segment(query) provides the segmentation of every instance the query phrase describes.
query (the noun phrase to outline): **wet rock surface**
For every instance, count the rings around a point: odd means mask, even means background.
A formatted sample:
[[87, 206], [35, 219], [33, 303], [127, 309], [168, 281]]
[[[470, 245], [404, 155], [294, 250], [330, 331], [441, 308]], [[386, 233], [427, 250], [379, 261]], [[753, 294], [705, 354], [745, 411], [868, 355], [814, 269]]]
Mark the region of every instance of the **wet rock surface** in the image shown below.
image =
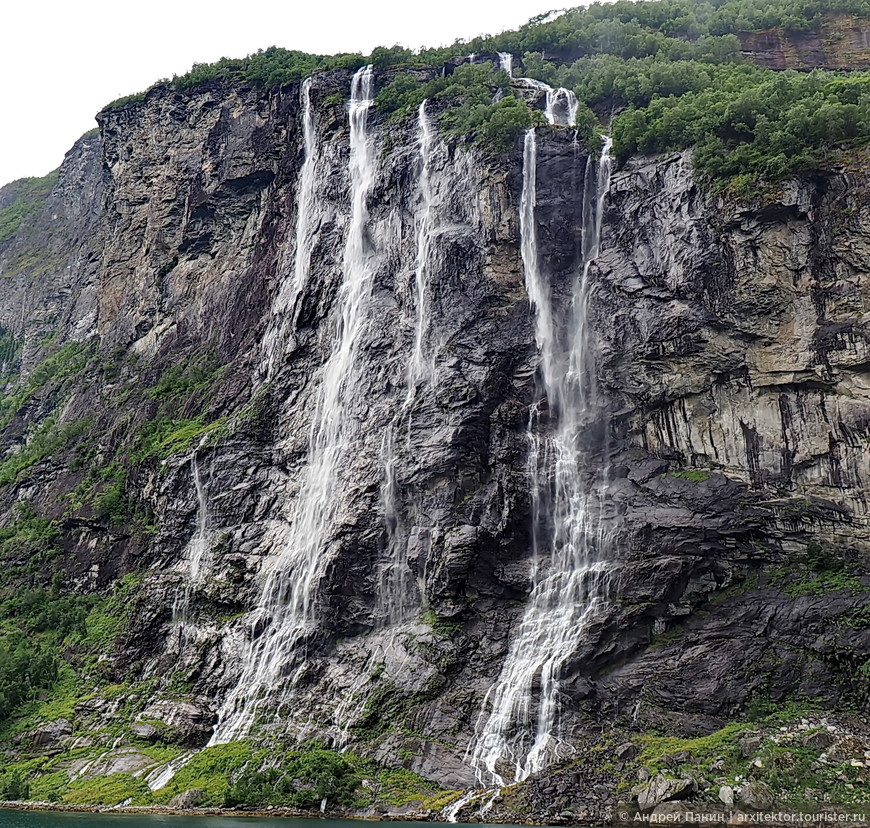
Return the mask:
[[[608, 503], [620, 573], [614, 593], [563, 667], [562, 734], [568, 753], [582, 751], [583, 733], [605, 720], [623, 729], [610, 771], [550, 772], [524, 782], [524, 809], [553, 821], [602, 812], [619, 801], [618, 780], [637, 756], [628, 736], [642, 728], [695, 738], [723, 728], [755, 702], [812, 698], [832, 708], [863, 696], [857, 670], [870, 659], [870, 626], [866, 622], [870, 392], [866, 307], [870, 237], [866, 176], [849, 171], [820, 174], [744, 203], [712, 197], [696, 184], [687, 155], [631, 159], [613, 175], [590, 299], [600, 386], [612, 413]], [[316, 74], [312, 84], [318, 152], [309, 280], [289, 308], [278, 297], [294, 266], [297, 180], [302, 161], [299, 85], [268, 92], [215, 82], [188, 95], [157, 86], [142, 101], [100, 114], [100, 135], [85, 138], [70, 152], [46, 209], [0, 248], [6, 290], [0, 301], [0, 324], [21, 340], [24, 376], [38, 364], [48, 332], [61, 342], [91, 342], [103, 364], [120, 358], [116, 378], [100, 387], [83, 386], [64, 402], [64, 417], [97, 411], [100, 434], [93, 456], [112, 456], [127, 430], [146, 423], [154, 393], [132, 412], [117, 402], [126, 383], [153, 389], [173, 365], [202, 358], [222, 368], [212, 386], [191, 391], [183, 409], [225, 424], [224, 435], [196, 450], [209, 513], [204, 576], [182, 592], [200, 507], [191, 461], [195, 445], [135, 473], [128, 486], [154, 516], [147, 533], [109, 526], [89, 512], [67, 519], [64, 497], [84, 476], [49, 456], [1, 494], [7, 516], [23, 498], [62, 523], [65, 577], [78, 591], [100, 591], [130, 572], [144, 573], [130, 632], [100, 663], [113, 682], [154, 682], [129, 711], [97, 696], [78, 705], [76, 727], [124, 722], [142, 740], [165, 732], [175, 745], [200, 746], [209, 740], [219, 707], [239, 678], [245, 646], [270, 620], [251, 613], [270, 561], [282, 551], [302, 481], [318, 384], [336, 334], [348, 206], [346, 101], [350, 72]], [[379, 161], [368, 207], [373, 285], [359, 351], [357, 388], [334, 490], [336, 518], [316, 570], [315, 625], [257, 723], [266, 738], [345, 745], [450, 788], [475, 786], [465, 755], [487, 690], [496, 679], [529, 593], [531, 549], [527, 427], [538, 358], [519, 250], [520, 150], [492, 159], [461, 144], [438, 144], [431, 163], [437, 250], [428, 268], [434, 374], [408, 397], [406, 365], [414, 340], [418, 154], [414, 119], [388, 123], [372, 114]], [[559, 129], [539, 139], [537, 230], [555, 304], [567, 308], [577, 273], [587, 152]], [[395, 561], [391, 536], [406, 552], [403, 601], [414, 608], [399, 625], [384, 625], [383, 585]], [[398, 520], [388, 533], [383, 496], [383, 445], [388, 426], [393, 428]], [[50, 412], [37, 398], [18, 416], [15, 441]], [[184, 593], [189, 604], [183, 629], [174, 608]], [[822, 736], [806, 735], [808, 748], [828, 749]]]

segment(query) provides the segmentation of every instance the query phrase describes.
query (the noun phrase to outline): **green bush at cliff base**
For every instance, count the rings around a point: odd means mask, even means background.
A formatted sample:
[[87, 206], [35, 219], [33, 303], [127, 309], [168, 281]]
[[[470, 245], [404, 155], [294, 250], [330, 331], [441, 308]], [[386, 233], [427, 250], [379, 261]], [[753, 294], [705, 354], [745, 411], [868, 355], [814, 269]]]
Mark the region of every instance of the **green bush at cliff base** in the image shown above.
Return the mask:
[[116, 773], [108, 776], [90, 779], [73, 781], [63, 796], [64, 803], [83, 805], [117, 805], [128, 800], [132, 800], [131, 804], [150, 804], [151, 793], [146, 780], [124, 773]]
[[127, 575], [107, 595], [79, 595], [65, 591], [59, 574], [54, 577], [50, 588], [22, 588], [13, 584], [4, 590], [0, 604], [0, 726], [11, 727], [20, 723], [18, 719], [11, 723], [10, 717], [24, 717], [24, 725], [72, 715], [74, 704], [81, 692], [80, 671], [90, 674], [93, 664], [100, 655], [112, 649], [114, 643], [126, 628], [132, 613], [134, 595], [140, 594], [141, 576]]
[[[254, 751], [248, 741], [242, 740], [208, 747], [196, 754], [184, 767], [179, 770], [167, 785], [154, 793], [154, 802], [166, 804], [176, 795], [190, 789], [202, 790], [205, 795], [202, 805], [213, 806], [223, 806], [234, 781], [249, 764], [256, 763]], [[265, 755], [266, 751], [260, 751], [257, 755], [261, 757]]]
[[30, 795], [30, 787], [28, 783], [21, 773], [17, 771], [11, 771], [11, 772], [0, 774], [0, 800], [11, 801], [21, 801], [29, 799]]
[[360, 781], [353, 766], [340, 754], [317, 747], [289, 752], [283, 756], [278, 766], [259, 770], [247, 768], [233, 784], [226, 795], [226, 804], [230, 806], [280, 806], [311, 810], [319, 808], [324, 799], [332, 807], [350, 806], [354, 803], [356, 789]]

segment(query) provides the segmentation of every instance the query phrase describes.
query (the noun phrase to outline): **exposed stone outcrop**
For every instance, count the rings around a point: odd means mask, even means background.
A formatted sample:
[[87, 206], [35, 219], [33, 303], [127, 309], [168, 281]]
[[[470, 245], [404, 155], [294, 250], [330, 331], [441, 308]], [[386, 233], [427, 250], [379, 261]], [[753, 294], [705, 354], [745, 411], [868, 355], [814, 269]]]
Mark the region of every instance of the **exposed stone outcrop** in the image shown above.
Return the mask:
[[870, 25], [868, 21], [845, 14], [829, 14], [820, 24], [804, 29], [772, 29], [764, 31], [739, 33], [743, 54], [766, 68], [777, 69], [807, 69], [822, 68], [844, 70], [866, 69], [870, 64], [868, 49], [870, 45]]
[[[61, 523], [64, 581], [79, 591], [102, 589], [129, 572], [143, 573], [127, 635], [98, 665], [106, 681], [151, 683], [125, 707], [97, 693], [76, 705], [76, 733], [121, 723], [130, 737], [201, 747], [209, 738], [220, 705], [239, 678], [245, 645], [270, 619], [251, 612], [267, 565], [283, 549], [304, 467], [320, 372], [334, 342], [348, 204], [346, 99], [349, 72], [315, 74], [312, 86], [318, 153], [309, 279], [292, 307], [277, 300], [294, 268], [297, 182], [302, 159], [298, 84], [270, 92], [213, 83], [186, 95], [159, 85], [140, 102], [100, 113], [100, 132], [73, 148], [43, 212], [0, 249], [6, 289], [0, 301], [0, 325], [22, 340], [24, 377], [41, 361], [50, 330], [57, 343], [91, 342], [95, 356], [63, 404], [34, 392], [5, 431], [9, 451], [40, 420], [94, 421], [91, 453], [74, 467], [64, 455], [46, 456], [0, 492], [8, 523], [22, 499]], [[598, 373], [612, 415], [607, 498], [620, 574], [605, 610], [592, 621], [562, 673], [562, 759], [600, 736], [602, 721], [622, 728], [613, 763], [632, 763], [639, 751], [626, 734], [647, 726], [690, 737], [716, 731], [755, 702], [807, 697], [832, 707], [865, 694], [859, 669], [870, 661], [870, 625], [866, 621], [870, 407], [870, 334], [863, 316], [870, 297], [870, 225], [866, 175], [847, 171], [822, 172], [747, 203], [712, 197], [694, 181], [688, 156], [631, 159], [612, 178], [598, 258], [590, 272]], [[529, 591], [531, 548], [527, 426], [538, 358], [519, 249], [520, 153], [491, 158], [460, 142], [438, 145], [430, 169], [438, 230], [429, 272], [435, 378], [414, 390], [404, 418], [408, 354], [413, 344], [418, 159], [415, 123], [372, 114], [379, 161], [366, 233], [374, 252], [374, 286], [360, 345], [358, 385], [333, 493], [337, 511], [316, 576], [315, 623], [273, 697], [261, 701], [258, 735], [293, 742], [316, 738], [420, 774], [448, 788], [476, 784], [464, 756], [488, 688], [497, 676]], [[210, 379], [185, 390], [179, 416], [216, 427], [159, 461], [136, 461], [125, 484], [131, 500], [153, 517], [146, 532], [110, 524], [91, 506], [68, 506], [87, 469], [122, 454], [159, 409], [158, 383], [178, 365], [208, 363]], [[577, 275], [587, 152], [564, 130], [551, 130], [539, 140], [537, 231], [556, 306], [567, 307]], [[389, 427], [396, 440], [397, 515], [391, 528], [404, 546], [412, 611], [398, 627], [385, 625], [381, 591], [394, 562], [383, 502], [384, 440]], [[593, 782], [586, 812], [617, 803], [616, 771], [592, 779], [579, 770], [526, 782], [529, 808], [549, 815], [547, 800]], [[203, 494], [209, 511], [202, 578], [185, 581], [187, 549], [197, 532]], [[655, 776], [643, 789], [644, 808], [691, 792], [691, 779]], [[111, 755], [111, 770], [143, 771], [146, 757], [135, 752]], [[757, 807], [758, 798], [749, 786], [725, 795]]]

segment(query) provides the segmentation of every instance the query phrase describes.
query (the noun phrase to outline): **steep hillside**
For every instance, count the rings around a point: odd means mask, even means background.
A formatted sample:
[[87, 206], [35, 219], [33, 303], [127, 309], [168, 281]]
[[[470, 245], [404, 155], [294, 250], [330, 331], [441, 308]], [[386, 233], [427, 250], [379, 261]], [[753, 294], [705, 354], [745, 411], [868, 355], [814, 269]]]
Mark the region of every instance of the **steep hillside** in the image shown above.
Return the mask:
[[[563, 18], [482, 41], [474, 57], [373, 55], [376, 63], [278, 52], [197, 69], [98, 114], [99, 131], [81, 138], [55, 176], [0, 189], [0, 796], [88, 804], [267, 806], [487, 820], [606, 821], [617, 802], [865, 802], [867, 677], [870, 672], [870, 134], [865, 72], [777, 72], [764, 34], [740, 35], [761, 68], [730, 50], [739, 3], [711, 5], [710, 21], [667, 25], [673, 4], [614, 4], [609, 27], [642, 28], [646, 55], [592, 48], [570, 55], [539, 52]], [[861, 17], [807, 18], [807, 31], [864, 31]], [[575, 40], [605, 7], [568, 14]], [[777, 56], [810, 35], [783, 34]]]

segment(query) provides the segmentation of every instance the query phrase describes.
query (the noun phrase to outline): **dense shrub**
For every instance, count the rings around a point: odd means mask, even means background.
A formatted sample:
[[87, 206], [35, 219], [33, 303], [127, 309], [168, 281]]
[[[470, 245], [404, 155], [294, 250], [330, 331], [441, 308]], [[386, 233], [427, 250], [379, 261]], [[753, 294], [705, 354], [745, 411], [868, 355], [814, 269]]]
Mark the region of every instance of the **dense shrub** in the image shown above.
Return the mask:
[[[710, 180], [771, 180], [820, 166], [831, 153], [870, 141], [870, 73], [774, 72], [745, 61], [736, 32], [769, 29], [803, 30], [818, 25], [832, 12], [870, 17], [870, 0], [619, 0], [534, 18], [517, 30], [460, 41], [447, 48], [412, 51], [401, 46], [377, 47], [368, 60], [379, 68], [424, 64], [438, 66], [447, 58], [500, 50], [524, 57], [525, 75], [574, 90], [581, 104], [576, 127], [591, 146], [603, 123], [611, 126], [616, 153], [657, 152], [696, 146], [695, 165]], [[394, 118], [408, 116], [425, 99], [437, 99], [442, 131], [449, 136], [468, 137], [499, 153], [515, 145], [521, 131], [541, 121], [540, 114], [528, 108], [505, 74], [486, 62], [425, 82], [408, 73], [400, 73], [377, 94], [377, 108]], [[223, 59], [213, 64], [200, 64], [172, 82], [182, 91], [214, 78], [241, 80], [269, 87], [304, 77], [315, 70], [339, 67], [355, 68], [366, 62], [361, 55], [316, 56], [272, 47], [240, 60]]]
[[237, 806], [260, 807], [272, 805], [311, 810], [318, 809], [325, 798], [332, 808], [354, 804], [354, 795], [360, 781], [354, 768], [342, 755], [314, 746], [304, 746], [302, 750], [290, 752], [283, 759], [279, 766], [260, 770], [248, 769], [243, 772], [231, 787], [226, 798], [226, 805], [233, 807]]
[[694, 161], [699, 169], [713, 179], [749, 174], [771, 179], [817, 167], [828, 150], [839, 145], [870, 140], [870, 73], [839, 75], [818, 71], [812, 73], [748, 71], [742, 66], [714, 73], [716, 81], [703, 90], [653, 98], [645, 108], [633, 107], [613, 120], [614, 145], [620, 153], [662, 151], [697, 145]]

